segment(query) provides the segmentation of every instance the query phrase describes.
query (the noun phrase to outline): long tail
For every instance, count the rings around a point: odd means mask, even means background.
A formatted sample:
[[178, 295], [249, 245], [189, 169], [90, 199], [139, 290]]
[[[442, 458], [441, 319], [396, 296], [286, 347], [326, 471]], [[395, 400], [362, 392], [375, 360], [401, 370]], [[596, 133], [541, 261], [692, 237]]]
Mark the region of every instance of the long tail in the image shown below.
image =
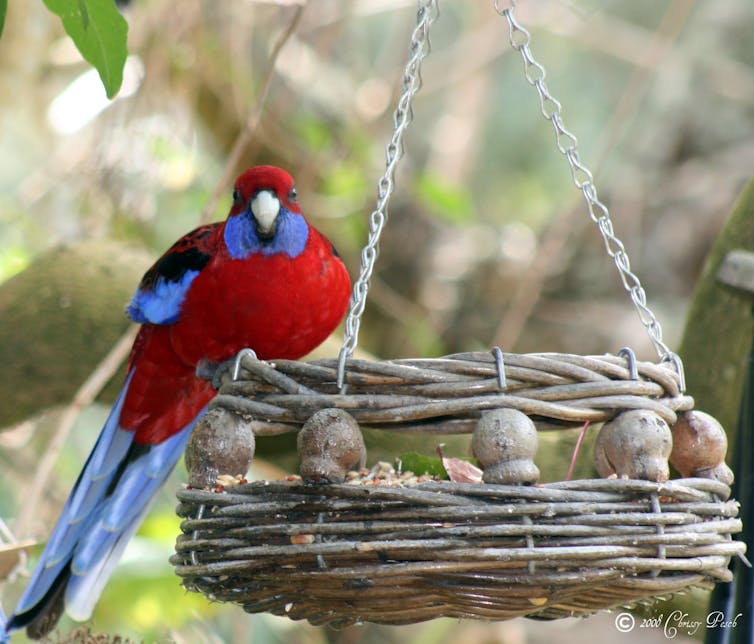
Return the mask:
[[132, 369], [96, 443], [62, 511], [57, 524], [38, 562], [30, 582], [5, 628], [5, 634], [26, 626], [28, 636], [34, 639], [41, 638], [52, 630], [64, 611], [80, 622], [88, 619], [108, 579], [128, 542], [141, 523], [157, 492], [168, 477], [184, 448], [198, 416], [170, 438], [159, 444], [145, 445], [134, 442], [134, 432], [119, 427], [119, 420], [128, 388], [135, 373]]
[[2, 606], [0, 606], [0, 644], [6, 644], [10, 639], [8, 634], [6, 631], [7, 619], [2, 609]]

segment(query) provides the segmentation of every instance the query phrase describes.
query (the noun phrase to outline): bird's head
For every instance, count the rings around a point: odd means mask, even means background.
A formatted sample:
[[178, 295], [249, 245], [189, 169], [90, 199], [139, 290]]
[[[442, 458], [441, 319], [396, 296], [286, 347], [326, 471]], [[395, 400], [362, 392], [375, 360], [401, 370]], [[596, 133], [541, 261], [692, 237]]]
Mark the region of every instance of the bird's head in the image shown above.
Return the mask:
[[300, 209], [296, 201], [296, 190], [293, 178], [288, 172], [274, 166], [256, 166], [246, 171], [238, 177], [234, 185], [233, 200], [230, 215], [247, 214], [252, 220], [260, 238], [270, 238], [274, 236], [280, 214], [282, 210], [293, 213], [300, 214]]
[[293, 179], [289, 173], [274, 166], [256, 166], [246, 171], [237, 178], [234, 186], [233, 201], [226, 226], [226, 243], [233, 257], [244, 257], [256, 251], [267, 255], [282, 252], [294, 257], [302, 251], [308, 237], [308, 226], [302, 215], [296, 199], [296, 191]]

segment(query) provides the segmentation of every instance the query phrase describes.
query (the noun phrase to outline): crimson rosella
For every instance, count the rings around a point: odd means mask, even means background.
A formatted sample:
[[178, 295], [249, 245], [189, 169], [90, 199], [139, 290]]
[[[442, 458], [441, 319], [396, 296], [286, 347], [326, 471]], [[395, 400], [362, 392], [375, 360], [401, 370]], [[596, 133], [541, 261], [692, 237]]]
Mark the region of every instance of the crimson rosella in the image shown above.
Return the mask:
[[216, 392], [204, 376], [208, 366], [224, 362], [248, 346], [261, 359], [298, 359], [319, 345], [343, 319], [350, 293], [350, 276], [331, 243], [305, 220], [298, 205], [293, 179], [287, 172], [272, 166], [259, 166], [246, 171], [236, 180], [229, 217], [223, 222], [201, 226], [177, 241], [145, 274], [127, 310], [130, 317], [142, 326], [133, 345], [122, 390], [67, 501], [6, 631], [26, 627], [30, 637], [41, 637], [52, 629], [64, 610], [76, 620], [87, 620], [124, 548], [141, 523], [155, 495], [176, 464], [196, 422]]

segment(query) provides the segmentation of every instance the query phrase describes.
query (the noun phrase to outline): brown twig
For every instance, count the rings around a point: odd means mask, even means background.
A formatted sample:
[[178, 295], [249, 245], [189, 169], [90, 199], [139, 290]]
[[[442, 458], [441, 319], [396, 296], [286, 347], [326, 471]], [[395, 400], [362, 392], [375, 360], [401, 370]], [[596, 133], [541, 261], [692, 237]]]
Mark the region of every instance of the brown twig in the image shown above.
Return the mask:
[[22, 507], [16, 522], [15, 534], [25, 534], [29, 532], [31, 520], [37, 515], [41, 500], [45, 494], [55, 461], [66, 439], [82, 410], [93, 402], [123, 361], [127, 357], [139, 327], [133, 325], [121, 337], [80, 387], [71, 402], [64, 410], [56, 430], [48, 444], [34, 474], [28, 495]]
[[570, 481], [572, 478], [580, 448], [586, 433], [591, 424], [589, 420], [587, 420], [581, 429], [574, 448], [569, 466], [565, 479], [566, 481]]
[[287, 27], [279, 36], [272, 49], [264, 76], [260, 84], [257, 101], [253, 107], [243, 128], [239, 134], [229, 154], [220, 179], [217, 184], [200, 216], [200, 223], [207, 223], [213, 216], [220, 198], [232, 180], [243, 152], [258, 126], [265, 106], [266, 100], [278, 57], [283, 48], [297, 28], [306, 5], [301, 3], [296, 8], [292, 18]]

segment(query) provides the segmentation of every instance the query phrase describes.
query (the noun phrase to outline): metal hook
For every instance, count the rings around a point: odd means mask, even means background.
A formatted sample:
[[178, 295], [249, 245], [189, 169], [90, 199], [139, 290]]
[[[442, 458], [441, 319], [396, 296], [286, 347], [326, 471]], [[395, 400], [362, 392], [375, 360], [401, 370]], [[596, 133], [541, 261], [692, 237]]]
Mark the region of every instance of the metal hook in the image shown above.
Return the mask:
[[636, 356], [633, 350], [628, 347], [623, 347], [618, 353], [619, 357], [623, 357], [627, 360], [630, 379], [635, 380], [639, 380], [638, 370]]
[[[316, 557], [317, 565], [321, 570], [325, 570], [329, 568], [323, 554], [319, 553]], [[324, 515], [321, 511], [317, 516], [317, 525], [321, 525], [325, 523], [325, 519]], [[315, 543], [322, 543], [322, 534], [318, 531], [315, 537]]]
[[[662, 536], [665, 534], [664, 525], [662, 522], [658, 522], [655, 528], [656, 529], [656, 533], [660, 538], [657, 545], [657, 557], [660, 559], [666, 559], [666, 546], [661, 541]], [[653, 513], [660, 515], [662, 512], [662, 507], [657, 492], [652, 492], [650, 496], [652, 509]], [[655, 569], [650, 572], [650, 577], [655, 577], [659, 576], [659, 569]]]
[[[193, 548], [190, 553], [191, 564], [198, 567], [199, 563], [196, 552]], [[205, 509], [205, 505], [201, 504], [199, 507], [196, 518], [197, 520], [201, 520], [203, 517]], [[195, 542], [198, 539], [199, 533], [198, 529], [192, 532], [192, 538]]]
[[499, 389], [504, 389], [507, 387], [505, 371], [504, 359], [502, 350], [496, 345], [491, 352], [495, 359]]
[[345, 377], [346, 379], [346, 361], [349, 356], [348, 351], [345, 346], [341, 348], [338, 359], [337, 372], [337, 386], [340, 393], [345, 395], [346, 391]]
[[257, 355], [253, 350], [249, 348], [245, 348], [238, 353], [235, 360], [232, 377], [233, 381], [237, 381], [240, 373], [241, 366], [241, 362], [244, 356], [249, 356], [252, 360], [257, 360]]
[[678, 354], [674, 352], [668, 352], [662, 356], [660, 363], [671, 362], [678, 376], [679, 393], [684, 394], [686, 390], [685, 373], [682, 360]]

